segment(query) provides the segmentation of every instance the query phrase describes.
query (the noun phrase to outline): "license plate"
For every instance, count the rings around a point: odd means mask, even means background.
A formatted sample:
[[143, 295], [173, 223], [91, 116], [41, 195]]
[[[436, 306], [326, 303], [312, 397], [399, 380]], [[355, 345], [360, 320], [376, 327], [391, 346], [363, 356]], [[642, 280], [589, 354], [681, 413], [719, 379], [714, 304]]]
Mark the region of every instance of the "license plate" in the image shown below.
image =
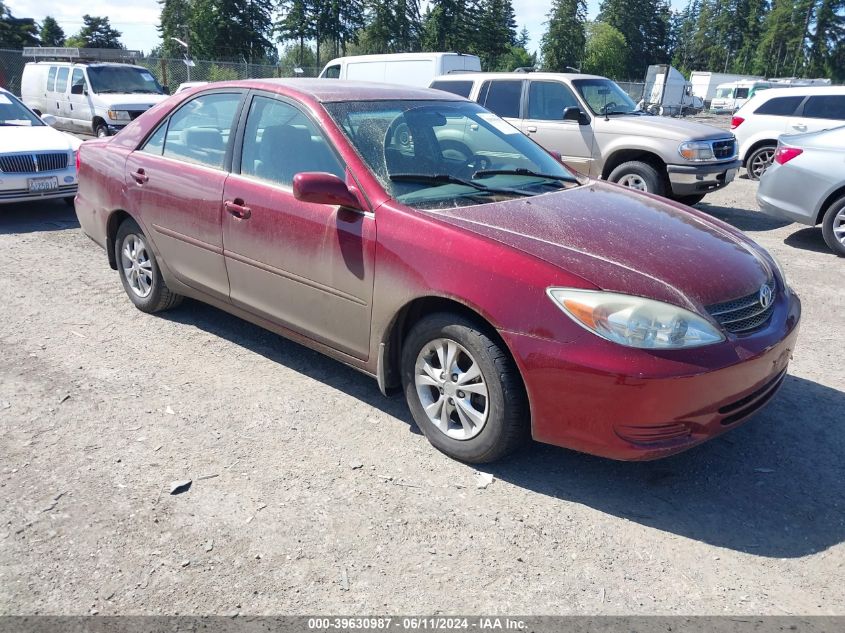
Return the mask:
[[46, 178], [38, 178], [28, 179], [28, 188], [30, 192], [46, 192], [58, 189], [58, 177], [48, 177]]
[[732, 181], [736, 177], [738, 170], [736, 169], [731, 169], [726, 171], [725, 178], [725, 182], [728, 183]]

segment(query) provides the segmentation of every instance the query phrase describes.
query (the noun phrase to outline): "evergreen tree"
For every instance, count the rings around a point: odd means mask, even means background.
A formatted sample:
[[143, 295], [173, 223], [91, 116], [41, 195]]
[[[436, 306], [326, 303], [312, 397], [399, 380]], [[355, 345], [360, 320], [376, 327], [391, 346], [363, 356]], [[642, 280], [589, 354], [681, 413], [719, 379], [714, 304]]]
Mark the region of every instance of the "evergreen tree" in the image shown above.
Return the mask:
[[584, 61], [582, 69], [585, 72], [609, 77], [613, 79], [623, 77], [626, 70], [627, 45], [624, 36], [616, 29], [608, 24], [601, 22], [589, 22], [586, 26], [586, 41]]
[[41, 26], [39, 38], [42, 46], [49, 47], [63, 47], [65, 44], [65, 33], [54, 18], [50, 16], [45, 16]]
[[511, 0], [483, 0], [480, 6], [479, 27], [472, 52], [479, 55], [483, 68], [492, 70], [499, 69], [503, 57], [511, 52], [511, 48], [517, 44], [516, 21]]
[[120, 49], [124, 48], [123, 44], [120, 42], [121, 32], [111, 27], [109, 18], [104, 16], [93, 16], [86, 14], [82, 16], [83, 21], [83, 25], [79, 32], [67, 40], [67, 45], [71, 47], [86, 48]]
[[807, 69], [807, 76], [824, 77], [829, 77], [836, 81], [842, 81], [845, 77], [845, 26], [845, 0], [819, 0], [813, 32], [810, 38]]
[[639, 0], [635, 2], [628, 0], [602, 0], [598, 20], [614, 27], [623, 35], [628, 45], [628, 55], [625, 75], [630, 79], [643, 77], [649, 64], [668, 62], [669, 25], [670, 13], [667, 0]]
[[555, 72], [568, 72], [568, 67], [580, 68], [583, 61], [585, 49], [585, 24], [586, 4], [584, 0], [553, 0], [551, 10], [548, 16], [548, 28], [541, 41], [541, 52], [544, 70]]
[[306, 42], [316, 35], [316, 30], [310, 20], [311, 11], [310, 0], [282, 0], [280, 7], [282, 14], [280, 20], [276, 22], [274, 29], [280, 42], [296, 42], [299, 50], [298, 62], [300, 65], [304, 63]]
[[272, 25], [271, 14], [273, 7], [273, 0], [195, 0], [189, 21], [191, 53], [193, 57], [204, 59], [243, 61], [252, 63], [275, 62], [276, 56], [275, 47], [269, 39]]
[[162, 41], [158, 52], [161, 56], [171, 58], [181, 58], [186, 52], [185, 48], [171, 38], [177, 38], [190, 45], [190, 36], [189, 27], [192, 11], [190, 0], [157, 0], [161, 6], [160, 22], [157, 28], [160, 34]]
[[39, 44], [38, 35], [38, 28], [33, 18], [15, 18], [1, 0], [0, 1], [0, 48], [20, 49], [26, 46], [35, 46]]

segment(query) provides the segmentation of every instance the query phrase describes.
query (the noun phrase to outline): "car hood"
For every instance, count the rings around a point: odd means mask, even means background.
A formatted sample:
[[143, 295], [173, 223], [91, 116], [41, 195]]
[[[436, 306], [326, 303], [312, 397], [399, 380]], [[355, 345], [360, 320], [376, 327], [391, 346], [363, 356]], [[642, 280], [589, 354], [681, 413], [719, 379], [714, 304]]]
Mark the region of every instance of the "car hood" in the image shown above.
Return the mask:
[[736, 230], [695, 210], [678, 206], [651, 195], [637, 193], [609, 183], [593, 182], [588, 185], [555, 193], [497, 203], [439, 211], [430, 211], [446, 222], [495, 240], [544, 260], [584, 279], [601, 289], [651, 298], [701, 312], [707, 306], [752, 294], [773, 277], [773, 272], [758, 247]]
[[0, 127], [0, 145], [2, 153], [32, 152], [41, 151], [65, 151], [76, 150], [81, 143], [79, 139], [45, 125], [43, 126], [6, 126]]
[[108, 93], [99, 95], [109, 103], [109, 109], [114, 110], [145, 110], [167, 99], [170, 95], [145, 94], [129, 93], [125, 94], [121, 93]]
[[643, 115], [611, 116], [606, 121], [600, 116], [596, 116], [596, 129], [598, 133], [618, 135], [635, 135], [667, 139], [675, 139], [679, 141], [690, 140], [728, 138], [733, 134], [710, 125], [673, 118]]

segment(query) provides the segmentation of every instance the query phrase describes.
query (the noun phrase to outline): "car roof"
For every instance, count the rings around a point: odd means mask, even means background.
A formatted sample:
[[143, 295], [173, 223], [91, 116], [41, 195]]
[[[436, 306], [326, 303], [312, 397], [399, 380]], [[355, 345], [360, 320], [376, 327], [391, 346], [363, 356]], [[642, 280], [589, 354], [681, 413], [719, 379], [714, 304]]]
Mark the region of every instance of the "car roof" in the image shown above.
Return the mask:
[[439, 58], [447, 56], [478, 57], [474, 54], [458, 52], [415, 52], [413, 53], [395, 53], [379, 54], [357, 55], [343, 56], [330, 60], [327, 65], [343, 61], [367, 62], [376, 61], [402, 61], [423, 60]]
[[518, 80], [523, 79], [558, 80], [562, 78], [571, 79], [607, 79], [606, 77], [595, 75], [579, 73], [534, 72], [528, 73], [503, 72], [457, 72], [436, 77], [433, 81], [447, 81], [475, 79], [485, 80], [488, 79], [511, 79]]
[[792, 87], [786, 87], [772, 88], [756, 93], [754, 97], [768, 98], [794, 95], [798, 96], [815, 95], [845, 95], [845, 86], [794, 86]]
[[432, 89], [372, 82], [310, 78], [292, 78], [290, 79], [258, 79], [235, 81], [215, 82], [205, 87], [213, 89], [221, 87], [244, 87], [279, 92], [293, 93], [320, 102], [400, 100], [467, 101], [463, 97]]

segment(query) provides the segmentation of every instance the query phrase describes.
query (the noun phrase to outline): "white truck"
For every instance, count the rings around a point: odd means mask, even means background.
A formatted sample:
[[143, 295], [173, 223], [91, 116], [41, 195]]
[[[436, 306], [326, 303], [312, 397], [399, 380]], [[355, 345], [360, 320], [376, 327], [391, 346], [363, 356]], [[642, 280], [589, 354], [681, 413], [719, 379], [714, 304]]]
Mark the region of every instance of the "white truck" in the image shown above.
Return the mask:
[[746, 80], [748, 79], [721, 84], [717, 87], [716, 94], [711, 102], [710, 111], [716, 113], [734, 113], [758, 92], [773, 87], [772, 83], [766, 80]]
[[350, 56], [334, 59], [328, 62], [320, 74], [320, 78], [368, 81], [406, 85], [420, 87], [427, 87], [435, 77], [456, 72], [481, 72], [481, 65], [479, 57], [462, 53], [434, 52], [432, 53], [410, 53]]
[[705, 108], [710, 108], [711, 102], [716, 95], [716, 90], [719, 85], [742, 80], [759, 80], [764, 78], [758, 76], [711, 72], [707, 71], [693, 71], [690, 75], [690, 83], [692, 87], [692, 94], [704, 100], [705, 104]]
[[640, 106], [643, 110], [659, 115], [674, 116], [699, 113], [704, 107], [704, 100], [693, 95], [691, 85], [678, 70], [668, 64], [657, 64], [648, 66], [643, 96]]

